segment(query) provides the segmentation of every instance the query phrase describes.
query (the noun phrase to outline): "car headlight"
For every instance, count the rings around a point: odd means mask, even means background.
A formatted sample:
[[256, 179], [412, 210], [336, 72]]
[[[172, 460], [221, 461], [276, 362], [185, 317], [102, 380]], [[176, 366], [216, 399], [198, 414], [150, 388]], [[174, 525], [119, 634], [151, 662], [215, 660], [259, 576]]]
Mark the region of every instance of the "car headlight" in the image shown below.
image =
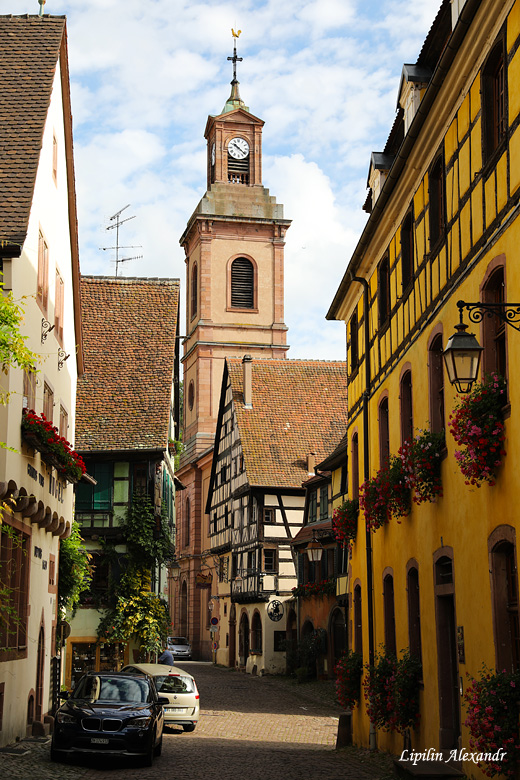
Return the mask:
[[145, 729], [149, 727], [152, 721], [152, 717], [139, 717], [127, 722], [126, 728], [133, 729]]
[[76, 723], [76, 718], [64, 712], [58, 712], [56, 716], [57, 722], [61, 724], [62, 723]]

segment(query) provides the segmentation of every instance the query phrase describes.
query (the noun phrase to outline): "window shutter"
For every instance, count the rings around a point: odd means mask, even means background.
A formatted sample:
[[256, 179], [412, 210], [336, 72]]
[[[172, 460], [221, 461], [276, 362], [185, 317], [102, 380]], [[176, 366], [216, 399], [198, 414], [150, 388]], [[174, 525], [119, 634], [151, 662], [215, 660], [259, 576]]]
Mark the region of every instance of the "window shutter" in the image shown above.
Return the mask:
[[246, 258], [238, 258], [233, 261], [231, 268], [231, 306], [241, 308], [254, 308], [254, 271], [252, 263]]

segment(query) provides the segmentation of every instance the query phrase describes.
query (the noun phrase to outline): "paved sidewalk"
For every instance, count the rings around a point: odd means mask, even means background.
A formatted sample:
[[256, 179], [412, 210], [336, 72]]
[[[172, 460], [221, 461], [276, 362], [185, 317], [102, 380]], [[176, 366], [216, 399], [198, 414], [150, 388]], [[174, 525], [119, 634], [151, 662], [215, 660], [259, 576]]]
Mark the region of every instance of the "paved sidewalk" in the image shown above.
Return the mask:
[[391, 757], [381, 753], [373, 754], [364, 749], [350, 748], [335, 750], [338, 718], [343, 711], [334, 701], [333, 684], [328, 682], [298, 685], [290, 679], [278, 677], [252, 677], [236, 671], [203, 663], [188, 662], [181, 665], [196, 677], [201, 696], [201, 718], [194, 733], [185, 733], [180, 729], [165, 730], [162, 756], [156, 759], [152, 768], [145, 768], [134, 762], [106, 758], [75, 758], [64, 763], [51, 763], [49, 753], [50, 742], [23, 741], [18, 746], [28, 750], [25, 755], [0, 754], [0, 777], [5, 780], [102, 780], [106, 777], [112, 780], [168, 780], [172, 775], [187, 780], [202, 776], [207, 780], [234, 780], [237, 776], [244, 780], [313, 780], [318, 777], [322, 780], [395, 780]]

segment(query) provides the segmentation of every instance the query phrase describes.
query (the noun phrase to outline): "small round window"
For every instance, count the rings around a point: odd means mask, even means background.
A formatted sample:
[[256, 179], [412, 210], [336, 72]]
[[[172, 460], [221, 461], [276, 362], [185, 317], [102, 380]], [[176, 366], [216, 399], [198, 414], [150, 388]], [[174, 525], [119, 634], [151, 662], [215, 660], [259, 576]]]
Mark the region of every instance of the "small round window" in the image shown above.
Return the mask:
[[188, 403], [190, 411], [193, 409], [194, 403], [194, 384], [191, 380], [189, 385], [188, 392]]

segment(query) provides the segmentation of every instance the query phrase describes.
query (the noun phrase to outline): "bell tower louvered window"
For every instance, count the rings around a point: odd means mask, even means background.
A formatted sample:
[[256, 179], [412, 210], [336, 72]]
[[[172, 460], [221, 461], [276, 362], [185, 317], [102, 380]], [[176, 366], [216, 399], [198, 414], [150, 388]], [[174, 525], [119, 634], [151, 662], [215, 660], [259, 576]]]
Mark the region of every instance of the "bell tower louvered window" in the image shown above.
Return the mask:
[[232, 262], [231, 269], [231, 307], [251, 309], [255, 308], [254, 281], [254, 268], [252, 262], [246, 258], [241, 257], [236, 259]]

